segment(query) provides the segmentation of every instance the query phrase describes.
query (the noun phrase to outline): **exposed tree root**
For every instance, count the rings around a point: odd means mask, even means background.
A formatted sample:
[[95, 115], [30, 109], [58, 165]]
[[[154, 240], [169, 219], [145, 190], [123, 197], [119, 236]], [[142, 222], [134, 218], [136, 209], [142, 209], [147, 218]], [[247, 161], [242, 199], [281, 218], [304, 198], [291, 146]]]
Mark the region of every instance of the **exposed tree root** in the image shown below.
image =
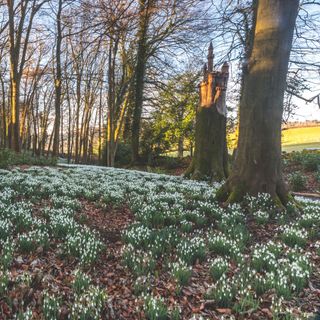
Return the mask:
[[[281, 178], [277, 183], [273, 185], [248, 183], [243, 182], [238, 179], [232, 177], [227, 180], [225, 184], [220, 187], [216, 194], [216, 200], [221, 203], [225, 207], [229, 205], [234, 203], [238, 203], [242, 202], [246, 194], [256, 196], [260, 193], [266, 193], [270, 194], [273, 200], [275, 205], [280, 211], [284, 211], [289, 203], [293, 204], [300, 210], [301, 207], [294, 198], [289, 192], [285, 183]], [[263, 186], [263, 188], [259, 188], [259, 186]]]

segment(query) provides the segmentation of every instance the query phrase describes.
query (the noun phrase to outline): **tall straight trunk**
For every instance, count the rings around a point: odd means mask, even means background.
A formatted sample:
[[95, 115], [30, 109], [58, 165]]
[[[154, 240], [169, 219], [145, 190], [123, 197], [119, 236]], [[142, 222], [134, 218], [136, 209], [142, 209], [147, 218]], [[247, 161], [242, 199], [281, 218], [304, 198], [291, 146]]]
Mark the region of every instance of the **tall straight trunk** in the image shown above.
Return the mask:
[[[90, 129], [90, 123], [92, 114], [91, 109], [88, 109], [87, 112], [84, 123], [83, 124], [83, 162], [86, 163], [87, 163], [88, 159], [88, 154], [89, 148], [88, 150], [89, 145], [90, 135], [89, 133]], [[93, 102], [88, 102], [91, 103]]]
[[7, 145], [7, 124], [6, 107], [5, 91], [5, 87], [3, 78], [0, 76], [1, 85], [2, 93], [2, 126], [3, 141], [2, 146], [5, 148]]
[[72, 137], [71, 132], [73, 127], [72, 126], [71, 115], [72, 117], [71, 107], [71, 103], [70, 98], [68, 93], [68, 99], [67, 97], [68, 103], [68, 134], [67, 145], [68, 159], [68, 163], [70, 163], [72, 156], [71, 139]]
[[286, 79], [295, 23], [298, 11], [299, 0], [258, 0], [257, 12], [253, 44], [247, 69], [244, 76], [242, 94], [240, 105], [240, 120], [238, 150], [232, 173], [217, 195], [218, 199], [229, 203], [240, 201], [246, 193], [253, 195], [260, 193], [268, 193], [280, 207], [287, 204], [289, 197], [288, 190], [283, 178], [281, 166], [281, 126], [283, 110], [283, 100], [286, 83]]
[[11, 104], [11, 112], [10, 135], [10, 140], [9, 144], [10, 148], [17, 152], [20, 152], [20, 100], [19, 102], [20, 96], [20, 82], [14, 74], [15, 71], [12, 71], [10, 85], [11, 96], [10, 100]]
[[7, 0], [6, 4], [8, 12], [9, 39], [10, 49], [9, 48], [10, 56], [10, 76], [11, 104], [10, 142], [10, 147], [17, 152], [20, 152], [20, 125], [19, 121], [20, 105], [20, 84], [24, 68], [26, 61], [28, 45], [32, 27], [34, 17], [46, 1], [39, 3], [36, 1], [20, 1], [20, 8], [19, 15], [16, 14], [16, 9], [13, 0]]
[[88, 147], [88, 155], [89, 163], [92, 163], [93, 157], [93, 146], [95, 138], [95, 134], [96, 130], [95, 131], [97, 121], [99, 116], [98, 115], [98, 111], [97, 113], [96, 111], [93, 125], [93, 129], [92, 127], [91, 132], [88, 133], [88, 143], [87, 141]]
[[31, 109], [31, 115], [33, 130], [32, 147], [32, 151], [33, 155], [40, 155], [40, 150], [39, 141], [38, 136], [39, 138], [39, 129], [38, 129], [41, 125], [41, 120], [40, 118], [38, 126], [37, 128], [38, 110], [38, 98], [36, 98], [36, 102], [35, 106]]
[[76, 93], [77, 97], [76, 112], [76, 121], [75, 125], [76, 129], [75, 136], [76, 134], [75, 141], [75, 163], [79, 163], [79, 156], [80, 158], [79, 151], [79, 133], [80, 135], [79, 128], [80, 115], [81, 99], [81, 78], [82, 78], [80, 74], [78, 74], [77, 77], [77, 86]]
[[138, 43], [136, 56], [135, 81], [133, 95], [134, 93], [133, 106], [133, 114], [131, 132], [132, 163], [137, 162], [139, 157], [140, 131], [142, 110], [143, 104], [143, 94], [144, 88], [146, 67], [147, 57], [148, 52], [147, 49], [147, 33], [149, 24], [150, 16], [150, 8], [152, 0], [140, 0], [140, 17], [138, 33]]
[[80, 128], [79, 139], [79, 158], [80, 160], [82, 155], [83, 157], [83, 151], [84, 141], [85, 137], [84, 139], [85, 122], [86, 123], [85, 121], [88, 109], [88, 100], [86, 96], [84, 99], [84, 109], [82, 113]]
[[50, 152], [53, 141], [54, 134], [54, 130], [53, 130], [50, 135], [50, 136], [47, 152], [47, 157], [49, 157]]
[[109, 53], [108, 62], [108, 107], [107, 130], [107, 141], [106, 150], [107, 166], [114, 167], [114, 160], [113, 156], [114, 150], [114, 133], [115, 111], [115, 69], [114, 71], [115, 63], [115, 57], [117, 50], [117, 43], [113, 45], [113, 41], [110, 41]]
[[183, 158], [184, 150], [184, 140], [183, 136], [180, 136], [178, 142], [178, 158], [181, 158], [179, 159]]
[[132, 127], [133, 111], [133, 92], [130, 91], [131, 98], [129, 100], [128, 106], [124, 122], [123, 135], [123, 140], [125, 144], [129, 144], [131, 140]]
[[71, 118], [72, 116], [71, 103], [69, 87], [69, 80], [66, 80], [66, 98], [68, 110], [68, 114], [67, 139], [67, 159], [69, 164], [72, 156], [71, 143], [71, 138], [72, 122]]
[[20, 138], [19, 134], [20, 128], [19, 118], [20, 110], [19, 106], [20, 92], [20, 84], [21, 74], [19, 71], [19, 56], [21, 43], [22, 31], [23, 24], [25, 17], [26, 8], [22, 7], [21, 10], [21, 19], [19, 25], [17, 33], [15, 29], [14, 9], [14, 5], [12, 1], [7, 1], [8, 14], [9, 20], [9, 26], [10, 60], [10, 97], [11, 119], [9, 127], [9, 147], [17, 152], [20, 152]]
[[65, 113], [61, 112], [61, 116], [60, 131], [60, 148], [62, 156], [64, 157], [64, 128], [63, 124], [64, 118], [64, 114]]
[[31, 131], [30, 129], [31, 125], [30, 116], [30, 112], [28, 112], [26, 122], [26, 132], [25, 145], [25, 149], [29, 151], [30, 150], [31, 142], [30, 143], [31, 139]]
[[98, 154], [99, 164], [101, 164], [102, 156], [102, 97], [103, 87], [101, 82], [101, 84], [99, 98], [99, 111], [98, 109], [99, 114], [98, 135]]
[[59, 140], [60, 132], [61, 110], [61, 94], [62, 90], [61, 85], [62, 79], [61, 56], [62, 31], [61, 22], [62, 4], [63, 0], [59, 0], [58, 5], [58, 10], [56, 20], [57, 25], [56, 48], [56, 66], [55, 89], [55, 115], [54, 130], [53, 149], [52, 156], [55, 157], [59, 154]]

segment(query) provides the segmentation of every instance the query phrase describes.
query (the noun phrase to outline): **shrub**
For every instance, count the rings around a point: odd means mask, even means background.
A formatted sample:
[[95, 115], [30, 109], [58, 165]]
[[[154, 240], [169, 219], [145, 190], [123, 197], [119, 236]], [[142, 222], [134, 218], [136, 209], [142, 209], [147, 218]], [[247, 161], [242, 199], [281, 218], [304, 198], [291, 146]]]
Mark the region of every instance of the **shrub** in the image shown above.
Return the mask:
[[291, 187], [293, 191], [300, 191], [305, 189], [307, 180], [305, 176], [300, 172], [295, 172], [297, 173], [294, 173], [289, 176], [289, 180]]
[[161, 157], [157, 159], [156, 163], [157, 165], [165, 168], [166, 169], [176, 169], [180, 167], [181, 166], [181, 162], [180, 159], [168, 156], [164, 157]]
[[120, 166], [124, 166], [125, 165], [130, 164], [131, 160], [131, 150], [130, 145], [123, 143], [119, 143], [117, 147], [117, 149], [115, 157], [115, 163]]
[[303, 159], [303, 153], [301, 152], [294, 151], [288, 154], [289, 161], [294, 163], [297, 164], [301, 164]]
[[311, 172], [317, 171], [318, 168], [320, 164], [320, 155], [315, 153], [311, 153], [305, 155], [302, 161], [303, 168], [307, 171], [313, 171]]
[[2, 169], [6, 169], [10, 163], [10, 158], [11, 154], [9, 150], [7, 149], [1, 149], [0, 152], [0, 168]]
[[57, 161], [57, 159], [52, 157], [34, 156], [31, 152], [28, 152], [16, 153], [8, 149], [1, 149], [0, 152], [0, 168], [5, 169], [9, 167], [7, 166], [14, 165], [31, 165], [48, 166], [52, 166], [56, 165]]

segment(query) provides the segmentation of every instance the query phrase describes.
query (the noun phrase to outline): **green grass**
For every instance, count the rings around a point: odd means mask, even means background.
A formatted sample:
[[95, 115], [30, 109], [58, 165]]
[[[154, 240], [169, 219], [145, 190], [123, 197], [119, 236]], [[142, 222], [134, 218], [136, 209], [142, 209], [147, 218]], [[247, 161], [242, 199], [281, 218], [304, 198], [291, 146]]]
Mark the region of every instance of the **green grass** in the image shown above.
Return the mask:
[[316, 127], [312, 127], [292, 128], [282, 131], [282, 145], [284, 151], [299, 151], [308, 148], [320, 148], [320, 126]]
[[[307, 127], [293, 128], [287, 129], [282, 131], [282, 150], [288, 152], [297, 151], [301, 151], [305, 149], [311, 148], [315, 148], [320, 149], [320, 126], [316, 126], [312, 127]], [[233, 149], [236, 145], [236, 133], [229, 133], [227, 139], [228, 139], [229, 153], [232, 154]], [[174, 158], [178, 156], [177, 151], [170, 151], [165, 154], [168, 157], [172, 157]], [[191, 152], [185, 151], [183, 156], [189, 156]]]
[[320, 142], [316, 143], [316, 142], [314, 143], [296, 144], [288, 145], [284, 145], [282, 146], [282, 150], [286, 152], [301, 151], [305, 150], [306, 149], [320, 149]]
[[[282, 150], [288, 152], [297, 151], [301, 151], [305, 149], [313, 148], [320, 149], [320, 126], [315, 126], [313, 127], [307, 127], [293, 128], [287, 129], [282, 131]], [[229, 153], [232, 153], [232, 150], [236, 143], [235, 139], [236, 135], [235, 133], [231, 133], [228, 137], [229, 141]]]

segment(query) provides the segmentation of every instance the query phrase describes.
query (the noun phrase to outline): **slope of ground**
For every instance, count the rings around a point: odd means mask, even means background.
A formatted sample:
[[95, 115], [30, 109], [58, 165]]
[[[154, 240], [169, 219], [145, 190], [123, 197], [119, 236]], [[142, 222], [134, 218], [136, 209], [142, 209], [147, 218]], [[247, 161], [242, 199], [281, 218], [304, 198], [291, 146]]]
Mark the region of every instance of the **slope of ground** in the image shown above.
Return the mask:
[[218, 185], [211, 186], [177, 177], [117, 169], [79, 166], [60, 168], [28, 168], [24, 170], [2, 171], [0, 177], [0, 250], [0, 319], [127, 319], [201, 319], [280, 319], [306, 319], [315, 314], [320, 306], [320, 242], [319, 236], [320, 206], [318, 202], [303, 202], [304, 212], [298, 214], [291, 210], [278, 214], [266, 194], [255, 198], [248, 198], [244, 207], [234, 206], [223, 210], [213, 199]]

